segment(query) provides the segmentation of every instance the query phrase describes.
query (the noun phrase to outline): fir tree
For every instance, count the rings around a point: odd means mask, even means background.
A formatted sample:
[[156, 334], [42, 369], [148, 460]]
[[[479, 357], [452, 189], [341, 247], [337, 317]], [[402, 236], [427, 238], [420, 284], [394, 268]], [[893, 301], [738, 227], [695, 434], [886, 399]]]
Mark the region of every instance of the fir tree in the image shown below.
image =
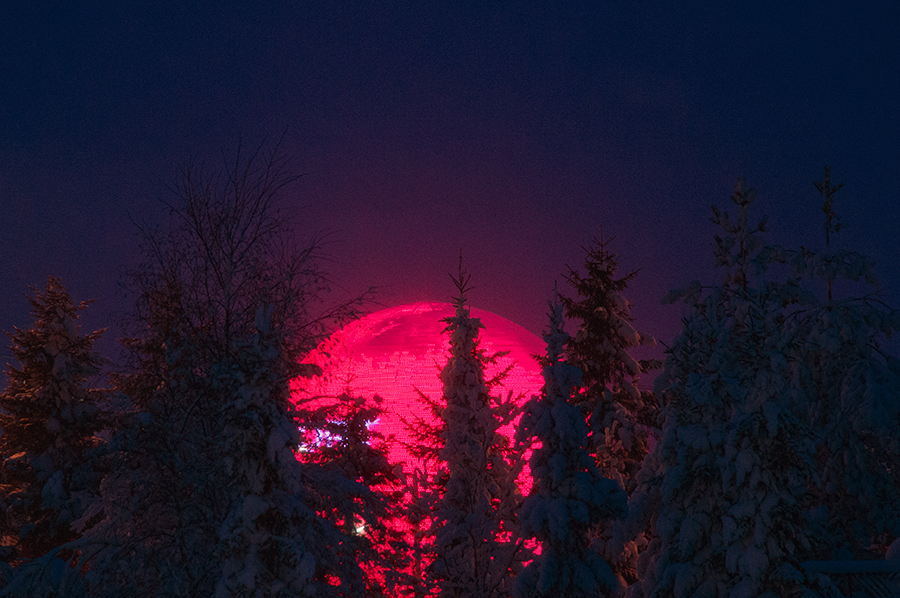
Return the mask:
[[[220, 395], [231, 398], [222, 407], [222, 436], [229, 448], [222, 453], [225, 469], [222, 482], [227, 484], [229, 509], [221, 526], [217, 555], [222, 570], [214, 592], [217, 598], [243, 595], [263, 598], [305, 595], [326, 596], [364, 596], [364, 581], [351, 538], [355, 530], [342, 532], [335, 524], [322, 518], [310, 503], [308, 486], [303, 477], [304, 466], [298, 461], [294, 452], [299, 443], [298, 427], [288, 415], [289, 377], [278, 357], [277, 335], [269, 330], [269, 313], [262, 309], [258, 318], [258, 332], [239, 345], [233, 353], [236, 361], [222, 363], [215, 373], [214, 385], [221, 386]], [[346, 482], [342, 476], [336, 483]]]
[[[589, 450], [595, 457], [602, 475], [616, 481], [631, 495], [637, 484], [635, 478], [648, 451], [650, 437], [658, 427], [656, 397], [652, 392], [638, 390], [638, 384], [641, 374], [660, 366], [656, 360], [636, 360], [628, 353], [638, 346], [655, 345], [655, 340], [650, 335], [635, 331], [629, 303], [622, 296], [638, 272], [618, 275], [618, 256], [607, 249], [610, 242], [602, 237], [590, 247], [585, 248], [584, 275], [570, 267], [566, 278], [575, 293], [574, 297], [560, 296], [566, 317], [578, 322], [578, 332], [566, 342], [566, 361], [582, 371], [582, 383], [574, 397], [590, 424]], [[648, 544], [647, 530], [637, 530], [630, 534], [618, 521], [597, 531], [596, 541], [603, 554], [623, 580], [632, 583], [636, 580], [637, 561], [640, 551]]]
[[656, 407], [652, 393], [638, 391], [639, 376], [649, 368], [657, 366], [655, 361], [634, 359], [628, 352], [637, 346], [656, 344], [651, 336], [635, 331], [629, 303], [621, 296], [637, 272], [618, 277], [618, 256], [608, 251], [609, 241], [601, 239], [585, 250], [585, 277], [571, 267], [566, 278], [577, 294], [577, 298], [560, 297], [566, 317], [578, 321], [579, 327], [575, 337], [570, 337], [566, 344], [566, 361], [582, 371], [582, 383], [575, 398], [591, 422], [592, 451], [596, 454], [600, 470], [605, 476], [617, 480], [628, 492], [634, 488], [634, 478], [647, 451], [649, 430], [656, 424]]
[[791, 386], [793, 345], [786, 334], [788, 307], [798, 300], [797, 285], [766, 282], [762, 277], [766, 262], [759, 259], [766, 219], [752, 226], [749, 213], [755, 194], [738, 181], [732, 199], [737, 209], [736, 219], [714, 209], [714, 221], [725, 233], [715, 238], [715, 264], [727, 268], [723, 283], [704, 292], [698, 283], [669, 297], [683, 296], [692, 309], [668, 354], [658, 385], [668, 407], [662, 437], [654, 452], [662, 472], [649, 486], [658, 492], [659, 511], [654, 524], [660, 540], [643, 575], [639, 590], [645, 596], [730, 598], [820, 595], [820, 582], [805, 573], [800, 564], [812, 551], [802, 516], [813, 469], [811, 433], [797, 412], [798, 397]]
[[[446, 403], [418, 391], [422, 407], [431, 414], [432, 418], [424, 418], [415, 413], [410, 414], [410, 418], [401, 418], [414, 440], [405, 446], [421, 465], [406, 473], [405, 493], [407, 501], [403, 508], [403, 517], [414, 532], [410, 549], [409, 589], [416, 597], [429, 595], [438, 592], [437, 579], [425, 573], [433, 560], [435, 534], [434, 515], [440, 507], [449, 478], [448, 463], [441, 458], [446, 442], [447, 422], [442, 418]], [[493, 389], [502, 386], [509, 369], [496, 374], [485, 383], [491, 398], [494, 415], [498, 422], [498, 429], [513, 423], [521, 413], [521, 396], [515, 398], [510, 391], [504, 399], [493, 395]], [[530, 447], [528, 442], [510, 442], [504, 435], [496, 435], [493, 450], [504, 459], [510, 468], [509, 477], [520, 481], [524, 466], [524, 456]], [[522, 543], [514, 558], [511, 574], [521, 568], [521, 563], [528, 559], [532, 549]], [[522, 499], [515, 491], [508, 512], [515, 512]], [[497, 355], [479, 354], [485, 365], [494, 363]], [[507, 596], [508, 584], [504, 583], [504, 588], [500, 595]], [[504, 542], [514, 538], [513, 534], [504, 534]]]
[[622, 586], [607, 562], [590, 546], [593, 533], [600, 525], [625, 514], [626, 494], [618, 483], [602, 476], [587, 449], [587, 426], [579, 408], [574, 403], [574, 391], [580, 384], [580, 370], [561, 360], [567, 336], [562, 329], [562, 307], [551, 304], [550, 328], [546, 334], [547, 356], [544, 368], [545, 383], [542, 394], [529, 402], [519, 424], [517, 436], [523, 439], [535, 437], [542, 443], [533, 453], [530, 461], [534, 484], [521, 510], [522, 534], [535, 537], [541, 544], [541, 552], [517, 577], [514, 594], [517, 598], [615, 596]]
[[446, 463], [448, 478], [434, 517], [434, 550], [430, 573], [440, 590], [441, 596], [486, 598], [508, 595], [509, 586], [521, 560], [521, 541], [516, 540], [517, 524], [516, 513], [520, 500], [516, 483], [516, 470], [510, 466], [503, 453], [504, 440], [498, 430], [500, 425], [484, 375], [485, 356], [478, 346], [478, 334], [482, 324], [478, 319], [470, 317], [465, 295], [469, 290], [469, 278], [460, 264], [459, 275], [454, 280], [459, 295], [455, 299], [456, 315], [446, 319], [450, 342], [450, 358], [441, 372], [446, 406], [442, 412], [444, 444], [438, 456]]
[[99, 403], [105, 392], [87, 388], [88, 380], [97, 373], [101, 360], [91, 347], [103, 331], [81, 335], [77, 319], [89, 303], [74, 304], [59, 278], [49, 277], [44, 291], [33, 289], [33, 296], [29, 297], [33, 322], [29, 329], [18, 329], [10, 335], [12, 352], [20, 366], [8, 366], [8, 388], [0, 396], [0, 536], [7, 549], [7, 560], [33, 559], [76, 538], [78, 534], [71, 529], [72, 522], [82, 516], [92, 493], [96, 491], [97, 477], [84, 457], [100, 442], [95, 434], [103, 425]]
[[[834, 196], [843, 185], [832, 186], [828, 167], [823, 180], [814, 184], [821, 195], [825, 237], [825, 252], [801, 248], [798, 252], [772, 247], [773, 257], [790, 265], [799, 283], [809, 286], [810, 300], [798, 314], [790, 333], [795, 337], [798, 369], [794, 381], [807, 406], [810, 424], [819, 432], [816, 445], [817, 471], [810, 514], [813, 533], [818, 540], [816, 556], [820, 560], [849, 559], [868, 559], [881, 556], [889, 543], [900, 534], [900, 498], [896, 492], [900, 479], [900, 447], [896, 433], [900, 419], [900, 362], [882, 349], [882, 340], [900, 328], [900, 313], [877, 300], [873, 261], [862, 253], [834, 249], [835, 234], [841, 229], [834, 207]], [[863, 279], [872, 293], [862, 297], [841, 293], [841, 283]]]

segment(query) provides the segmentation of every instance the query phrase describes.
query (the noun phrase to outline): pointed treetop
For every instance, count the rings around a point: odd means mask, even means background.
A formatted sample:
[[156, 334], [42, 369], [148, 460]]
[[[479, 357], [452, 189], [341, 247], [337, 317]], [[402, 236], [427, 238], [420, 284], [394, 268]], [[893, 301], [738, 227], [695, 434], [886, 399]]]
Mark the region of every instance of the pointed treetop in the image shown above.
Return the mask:
[[822, 210], [826, 217], [825, 227], [826, 237], [826, 251], [830, 251], [830, 234], [838, 232], [841, 228], [841, 224], [838, 222], [839, 218], [835, 213], [833, 209], [833, 201], [834, 195], [845, 185], [842, 182], [835, 187], [831, 187], [830, 176], [830, 167], [826, 166], [824, 180], [813, 182], [816, 188], [824, 199]]
[[449, 274], [459, 295], [453, 298], [457, 311], [457, 317], [463, 316], [459, 311], [463, 309], [466, 302], [466, 293], [472, 290], [470, 284], [471, 276], [463, 267], [462, 250], [460, 250], [459, 258], [458, 275]]
[[712, 206], [713, 216], [711, 221], [722, 229], [726, 236], [714, 235], [714, 263], [716, 267], [723, 266], [729, 268], [725, 281], [726, 287], [732, 286], [746, 292], [750, 286], [751, 273], [754, 269], [753, 261], [762, 246], [760, 234], [766, 232], [767, 217], [763, 216], [753, 227], [749, 222], [749, 214], [751, 206], [756, 197], [756, 190], [745, 186], [744, 179], [737, 178], [731, 200], [738, 208], [736, 221], [731, 221], [728, 211], [720, 211], [716, 206]]
[[483, 326], [479, 318], [471, 318], [469, 310], [466, 305], [466, 295], [472, 288], [470, 284], [471, 276], [462, 266], [462, 252], [460, 251], [459, 265], [457, 275], [450, 275], [458, 292], [458, 296], [454, 297], [455, 311], [455, 316], [442, 319], [448, 324], [443, 332], [449, 332], [451, 336], [451, 353], [456, 356], [477, 356], [477, 360], [484, 361], [484, 356], [479, 354], [478, 347], [478, 337], [479, 331]]
[[[60, 278], [48, 275], [45, 288], [29, 287], [30, 293], [27, 298], [32, 307], [33, 327], [24, 329], [15, 328], [13, 333], [6, 332], [12, 342], [10, 349], [14, 357], [22, 364], [54, 363], [58, 354], [65, 352], [75, 353], [84, 352], [86, 369], [78, 375], [83, 378], [87, 371], [91, 371], [100, 365], [99, 356], [92, 354], [90, 347], [107, 329], [103, 329], [80, 336], [78, 322], [79, 312], [85, 309], [94, 300], [83, 301], [76, 304], [71, 298]], [[11, 377], [12, 387], [32, 375], [7, 364], [8, 373]], [[55, 374], [60, 373], [60, 365], [55, 369], [51, 368]], [[43, 365], [33, 371], [44, 371]]]

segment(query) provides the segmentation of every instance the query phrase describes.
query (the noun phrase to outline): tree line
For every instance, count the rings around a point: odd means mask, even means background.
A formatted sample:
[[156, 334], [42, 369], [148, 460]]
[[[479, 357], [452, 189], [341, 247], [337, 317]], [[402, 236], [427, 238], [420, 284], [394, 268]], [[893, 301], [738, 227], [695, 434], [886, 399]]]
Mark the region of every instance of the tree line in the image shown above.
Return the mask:
[[[825, 249], [789, 248], [766, 241], [766, 220], [751, 217], [756, 193], [738, 180], [728, 210], [713, 208], [713, 254], [721, 279], [713, 284], [692, 283], [665, 298], [685, 303], [682, 329], [661, 361], [634, 359], [633, 349], [656, 341], [637, 329], [624, 295], [637, 272], [622, 273], [610, 241], [602, 236], [585, 249], [583, 269], [568, 268], [565, 289], [549, 305], [541, 394], [525, 400], [502, 394], [502, 377], [485, 379], [485, 365], [493, 358], [479, 347], [480, 321], [468, 312], [469, 277], [460, 262], [454, 315], [445, 320], [451, 350], [441, 372], [443, 396], [422, 399], [438, 416], [436, 428], [416, 427], [418, 443], [409, 449], [428, 464], [426, 472], [404, 472], [386, 458], [390, 441], [367, 427], [381, 413], [380, 398], [356, 396], [349, 382], [345, 393], [313, 408], [292, 398], [292, 387], [319, 373], [301, 359], [334, 327], [362, 313], [367, 295], [335, 305], [327, 303], [328, 280], [317, 239], [301, 246], [276, 202], [292, 179], [278, 150], [237, 157], [216, 176], [193, 164], [183, 168], [164, 228], [139, 230], [143, 260], [125, 279], [135, 301], [126, 326], [127, 361], [110, 369], [108, 389], [91, 387], [106, 363], [91, 347], [103, 331], [82, 334], [77, 319], [89, 303], [76, 303], [55, 276], [30, 294], [32, 324], [11, 333], [13, 364], [0, 402], [0, 596], [254, 596], [428, 596], [498, 598], [621, 596], [631, 598], [822, 596], [837, 592], [831, 580], [804, 567], [805, 561], [879, 559], [900, 534], [900, 362], [883, 348], [883, 340], [900, 326], [900, 313], [879, 302], [871, 258], [832, 247], [839, 228], [829, 170], [816, 186], [823, 202]], [[529, 450], [532, 486], [524, 496], [518, 482]], [[862, 280], [872, 293], [842, 295], [843, 282]], [[640, 376], [659, 369], [653, 392], [638, 387]], [[512, 441], [497, 429], [517, 420]]]

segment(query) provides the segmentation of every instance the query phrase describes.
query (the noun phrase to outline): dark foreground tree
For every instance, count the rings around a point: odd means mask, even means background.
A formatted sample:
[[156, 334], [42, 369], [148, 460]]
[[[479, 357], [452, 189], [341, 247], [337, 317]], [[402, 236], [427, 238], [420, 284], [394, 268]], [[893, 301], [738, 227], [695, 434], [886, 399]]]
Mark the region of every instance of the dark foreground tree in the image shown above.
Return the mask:
[[[584, 274], [571, 267], [566, 278], [575, 294], [572, 298], [559, 294], [566, 318], [577, 322], [578, 332], [566, 342], [566, 362], [582, 371], [582, 383], [573, 396], [589, 424], [588, 450], [595, 458], [602, 475], [618, 482], [630, 496], [637, 484], [636, 476], [648, 452], [651, 434], [658, 434], [658, 408], [655, 393], [637, 388], [641, 375], [660, 366], [657, 360], [637, 360], [629, 353], [638, 347], [655, 345], [655, 341], [650, 335], [636, 331], [629, 302], [622, 296], [638, 272], [619, 273], [619, 257], [607, 248], [611, 241], [602, 237], [585, 250]], [[628, 530], [621, 519], [595, 530], [595, 543], [624, 583], [633, 583], [637, 578], [637, 559], [649, 541], [647, 529]]]
[[514, 595], [518, 598], [581, 598], [616, 595], [622, 587], [606, 560], [590, 546], [594, 531], [603, 524], [626, 515], [626, 494], [618, 483], [602, 476], [587, 449], [588, 437], [587, 426], [580, 410], [574, 403], [575, 390], [581, 383], [580, 370], [561, 360], [568, 335], [562, 330], [562, 308], [559, 304], [551, 306], [550, 327], [546, 334], [547, 356], [543, 371], [545, 382], [542, 394], [529, 402], [520, 422], [517, 434], [521, 439], [536, 437], [541, 443], [530, 458], [534, 485], [521, 510], [522, 535], [532, 536], [541, 542], [541, 552], [517, 577]]
[[[261, 308], [257, 334], [250, 336], [235, 349], [236, 361], [221, 364], [213, 384], [219, 387], [218, 395], [230, 399], [221, 408], [224, 472], [220, 482], [228, 485], [222, 492], [229, 506], [218, 535], [216, 557], [220, 564], [215, 594], [217, 598], [236, 596], [287, 597], [308, 595], [323, 596], [364, 596], [365, 586], [354, 541], [355, 529], [342, 528], [317, 513], [305, 469], [294, 454], [300, 441], [296, 423], [288, 416], [290, 388], [277, 351], [277, 337], [268, 328], [269, 311]], [[362, 494], [365, 488], [354, 488], [356, 481], [340, 476], [332, 481], [333, 501], [348, 501], [345, 495]]]
[[362, 577], [341, 529], [315, 511], [310, 498], [345, 491], [342, 487], [308, 488], [315, 479], [293, 456], [299, 441], [288, 401], [288, 380], [298, 375], [297, 356], [311, 347], [328, 323], [353, 311], [354, 301], [318, 312], [329, 284], [320, 266], [318, 242], [300, 245], [277, 201], [292, 179], [277, 149], [267, 154], [262, 150], [246, 159], [240, 155], [217, 177], [191, 165], [182, 174], [165, 229], [142, 232], [143, 263], [127, 280], [137, 299], [129, 340], [130, 364], [116, 380], [117, 389], [131, 400], [132, 409], [122, 415], [107, 458], [111, 472], [104, 480], [101, 497], [83, 523], [87, 578], [94, 593], [139, 596], [250, 595], [254, 596], [359, 595]]
[[[900, 329], [900, 312], [887, 306], [878, 299], [873, 260], [862, 254], [835, 248], [840, 225], [834, 209], [834, 196], [843, 185], [832, 186], [828, 167], [823, 180], [815, 184], [823, 202], [825, 251], [772, 249], [772, 258], [788, 264], [797, 280], [807, 291], [808, 301], [798, 313], [790, 332], [794, 339], [797, 369], [795, 380], [797, 391], [804, 399], [810, 424], [816, 431], [816, 472], [809, 515], [813, 537], [817, 539], [815, 557], [820, 560], [881, 558], [891, 541], [900, 536], [900, 444], [896, 438], [900, 421], [900, 361], [884, 349], [884, 340]], [[860, 286], [867, 292], [859, 296]]]
[[471, 317], [466, 302], [469, 279], [460, 264], [459, 276], [454, 279], [458, 292], [455, 315], [447, 319], [447, 331], [450, 335], [450, 358], [441, 372], [445, 407], [442, 413], [444, 442], [438, 456], [446, 463], [447, 481], [434, 514], [434, 549], [430, 575], [444, 597], [491, 598], [508, 595], [513, 577], [522, 564], [522, 543], [518, 536], [517, 513], [521, 500], [516, 483], [517, 471], [506, 459], [504, 453], [505, 439], [498, 431], [500, 421], [495, 410], [498, 399], [491, 396], [484, 374], [487, 356], [479, 349], [478, 337], [482, 322]]
[[72, 522], [81, 517], [98, 482], [84, 455], [99, 443], [96, 432], [103, 426], [98, 405], [105, 392], [88, 388], [89, 379], [97, 374], [101, 360], [91, 347], [103, 331], [82, 335], [77, 321], [87, 302], [75, 305], [59, 278], [49, 277], [44, 290], [32, 289], [34, 295], [29, 297], [33, 322], [30, 328], [17, 330], [10, 335], [12, 353], [21, 365], [8, 367], [8, 388], [0, 396], [0, 540], [5, 560], [14, 562], [38, 557], [78, 536], [71, 528]]
[[573, 298], [559, 294], [566, 318], [577, 321], [579, 331], [566, 342], [566, 362], [582, 371], [582, 383], [574, 397], [590, 422], [591, 447], [603, 475], [617, 481], [629, 492], [635, 487], [634, 478], [647, 452], [649, 434], [656, 421], [656, 406], [654, 394], [638, 390], [639, 377], [646, 371], [659, 365], [654, 361], [639, 361], [628, 353], [638, 346], [655, 345], [655, 340], [649, 335], [635, 330], [629, 304], [622, 296], [637, 273], [618, 274], [618, 256], [608, 250], [609, 241], [602, 238], [585, 250], [584, 275], [571, 267], [566, 278], [576, 294]]
[[643, 477], [639, 494], [655, 496], [655, 527], [659, 537], [642, 569], [640, 583], [630, 589], [632, 596], [734, 598], [812, 597], [826, 595], [828, 582], [805, 572], [801, 563], [812, 555], [810, 536], [803, 515], [814, 470], [812, 435], [799, 407], [803, 400], [792, 383], [795, 366], [793, 341], [789, 332], [791, 316], [800, 296], [795, 282], [781, 283], [766, 277], [768, 262], [761, 235], [765, 230], [765, 219], [753, 225], [749, 212], [756, 193], [738, 181], [732, 198], [737, 215], [715, 209], [713, 221], [723, 230], [715, 238], [715, 263], [726, 270], [723, 282], [705, 290], [697, 283], [669, 297], [682, 297], [691, 308], [681, 333], [674, 341], [657, 384], [667, 407], [662, 437], [648, 466], [658, 466], [656, 476]]

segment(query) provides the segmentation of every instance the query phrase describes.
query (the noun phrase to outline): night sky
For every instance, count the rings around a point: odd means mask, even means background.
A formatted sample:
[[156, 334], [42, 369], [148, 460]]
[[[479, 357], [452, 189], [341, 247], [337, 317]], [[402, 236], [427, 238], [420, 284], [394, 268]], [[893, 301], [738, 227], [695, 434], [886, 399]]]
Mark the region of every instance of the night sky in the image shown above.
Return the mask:
[[98, 299], [85, 318], [85, 328], [105, 327], [127, 306], [116, 287], [122, 270], [135, 264], [137, 245], [133, 221], [159, 223], [178, 168], [193, 158], [214, 171], [242, 140], [246, 148], [283, 139], [300, 179], [284, 195], [301, 238], [325, 234], [337, 300], [377, 285], [382, 306], [428, 300], [449, 301], [460, 248], [473, 278], [472, 304], [504, 316], [538, 334], [545, 325], [546, 301], [567, 265], [580, 265], [584, 246], [603, 229], [626, 269], [642, 269], [628, 294], [640, 328], [668, 343], [679, 328], [680, 308], [659, 306], [663, 293], [698, 278], [711, 284], [721, 277], [711, 268], [711, 205], [725, 206], [738, 175], [759, 191], [758, 214], [769, 214], [774, 243], [824, 247], [823, 219], [814, 185], [829, 164], [835, 182], [846, 183], [835, 204], [844, 226], [837, 245], [875, 256], [886, 302], [900, 307], [897, 220], [900, 196], [900, 3], [756, 2], [727, 3], [647, 2], [218, 2], [3, 2], [0, 21], [0, 329], [29, 325], [26, 286], [43, 286], [46, 274], [60, 275], [76, 299]]

